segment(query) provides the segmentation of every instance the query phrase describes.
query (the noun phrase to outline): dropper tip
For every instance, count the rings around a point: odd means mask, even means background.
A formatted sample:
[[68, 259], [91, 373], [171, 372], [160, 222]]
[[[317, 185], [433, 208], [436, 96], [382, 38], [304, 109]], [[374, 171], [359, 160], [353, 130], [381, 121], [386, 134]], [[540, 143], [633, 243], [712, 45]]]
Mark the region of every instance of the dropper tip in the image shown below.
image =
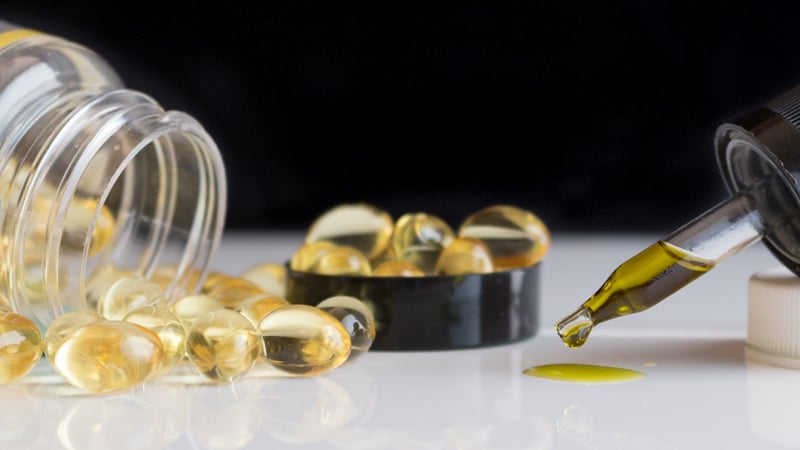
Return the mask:
[[556, 331], [566, 346], [570, 348], [576, 348], [582, 346], [588, 338], [594, 324], [590, 311], [586, 307], [581, 307], [555, 324]]

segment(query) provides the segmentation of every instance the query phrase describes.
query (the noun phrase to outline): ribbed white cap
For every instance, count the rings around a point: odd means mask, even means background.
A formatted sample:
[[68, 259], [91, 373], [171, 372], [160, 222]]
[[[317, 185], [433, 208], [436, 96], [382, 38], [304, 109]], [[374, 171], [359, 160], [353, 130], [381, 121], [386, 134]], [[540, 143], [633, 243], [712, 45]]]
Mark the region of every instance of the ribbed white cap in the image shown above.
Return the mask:
[[800, 370], [800, 277], [781, 265], [751, 275], [748, 286], [748, 325], [746, 347], [746, 354], [748, 358], [762, 363]]

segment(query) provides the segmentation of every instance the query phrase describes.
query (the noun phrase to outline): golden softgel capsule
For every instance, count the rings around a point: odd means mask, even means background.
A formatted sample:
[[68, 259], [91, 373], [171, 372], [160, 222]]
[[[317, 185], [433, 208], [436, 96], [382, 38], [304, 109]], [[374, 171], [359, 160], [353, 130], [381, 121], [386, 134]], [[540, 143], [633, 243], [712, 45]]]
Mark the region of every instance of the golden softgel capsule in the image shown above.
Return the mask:
[[90, 310], [75, 310], [58, 315], [50, 324], [45, 332], [44, 343], [44, 352], [46, 357], [50, 362], [54, 361], [55, 355], [59, 345], [61, 344], [65, 337], [74, 331], [86, 325], [107, 320], [100, 313]]
[[22, 377], [30, 371], [40, 359], [42, 353], [43, 343], [41, 333], [36, 325], [30, 320], [18, 314], [10, 312], [0, 312], [0, 384], [7, 384], [15, 381]]
[[161, 341], [164, 352], [162, 363], [156, 375], [166, 374], [176, 367], [183, 359], [186, 353], [186, 330], [178, 317], [163, 304], [141, 307], [133, 310], [124, 317], [123, 321], [137, 324], [153, 332]]
[[376, 323], [373, 315], [371, 311], [364, 302], [355, 297], [344, 295], [340, 295], [327, 298], [318, 304], [316, 307], [330, 314], [338, 320], [342, 324], [349, 334], [351, 342], [351, 351], [347, 361], [352, 361], [368, 351], [372, 344], [376, 336]]
[[137, 276], [128, 276], [120, 279], [112, 283], [107, 290], [100, 298], [97, 307], [100, 314], [110, 320], [120, 320], [131, 311], [142, 307], [155, 305], [165, 301], [161, 287], [156, 283], [145, 278]]
[[83, 326], [68, 334], [56, 351], [52, 366], [69, 382], [73, 385], [94, 393], [111, 393], [130, 389], [145, 382], [158, 372], [164, 355], [162, 344], [154, 333], [136, 324], [119, 321], [102, 321]]
[[176, 314], [187, 330], [191, 327], [197, 317], [199, 317], [209, 312], [221, 310], [225, 309], [224, 305], [218, 300], [207, 295], [201, 294], [193, 294], [182, 297], [171, 305], [170, 310]]
[[306, 235], [305, 242], [328, 241], [340, 246], [352, 247], [358, 250], [371, 260], [382, 254], [387, 247], [394, 228], [394, 222], [391, 216], [381, 208], [365, 203], [354, 203], [350, 204], [340, 204], [324, 212], [311, 225]]
[[447, 247], [455, 236], [451, 227], [442, 219], [435, 215], [421, 212], [407, 213], [398, 218], [395, 227], [395, 231], [391, 239], [391, 250], [395, 258], [410, 262], [427, 274], [433, 274], [437, 260], [443, 249]]
[[297, 304], [283, 307], [271, 312], [260, 322], [258, 327], [263, 339], [267, 363], [283, 371], [294, 374], [312, 376], [331, 370], [339, 366], [347, 360], [351, 351], [351, 343], [349, 333], [337, 319], [328, 313], [313, 306]]
[[267, 262], [250, 267], [240, 273], [239, 277], [254, 284], [266, 292], [275, 296], [284, 297], [286, 289], [286, 269], [284, 265], [271, 262]]
[[485, 243], [479, 239], [466, 237], [458, 237], [451, 242], [441, 253], [435, 267], [434, 272], [437, 275], [483, 274], [493, 272], [495, 268], [493, 264], [493, 260], [489, 249]]
[[232, 381], [250, 370], [256, 361], [261, 351], [260, 338], [258, 331], [250, 321], [238, 312], [225, 309], [203, 314], [196, 319], [189, 330], [187, 340], [187, 354], [190, 360], [197, 370], [211, 380], [219, 382]]
[[355, 248], [343, 246], [339, 246], [327, 251], [310, 267], [309, 272], [318, 274], [331, 275], [339, 275], [370, 276], [372, 273], [372, 267], [367, 257], [361, 252]]
[[550, 234], [549, 230], [541, 219], [531, 212], [512, 205], [494, 205], [479, 210], [467, 217], [459, 227], [458, 236], [477, 238], [484, 242], [490, 250], [495, 270], [502, 270], [527, 267], [537, 263], [546, 255], [550, 247]]
[[294, 253], [290, 261], [290, 266], [292, 270], [306, 272], [310, 270], [311, 268], [325, 252], [336, 247], [336, 245], [331, 242], [325, 241], [316, 241], [314, 242], [304, 243]]
[[255, 325], [256, 325], [268, 314], [280, 307], [289, 305], [290, 303], [282, 297], [269, 294], [263, 294], [249, 298], [239, 306], [238, 311]]

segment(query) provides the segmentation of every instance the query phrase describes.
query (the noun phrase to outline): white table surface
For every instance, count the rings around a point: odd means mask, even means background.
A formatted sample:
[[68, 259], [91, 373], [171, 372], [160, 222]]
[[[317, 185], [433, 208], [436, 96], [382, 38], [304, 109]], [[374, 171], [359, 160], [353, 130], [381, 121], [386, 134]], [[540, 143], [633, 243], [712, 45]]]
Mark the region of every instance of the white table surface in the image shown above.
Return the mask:
[[[278, 378], [249, 376], [226, 385], [176, 384], [154, 381], [126, 393], [102, 396], [82, 395], [64, 386], [23, 382], [0, 388], [0, 449], [283, 449], [745, 449], [799, 448], [800, 440], [800, 371], [755, 364], [743, 358], [747, 319], [747, 280], [750, 274], [779, 264], [760, 243], [743, 251], [650, 310], [599, 325], [583, 348], [567, 349], [554, 333], [553, 324], [593, 293], [616, 266], [660, 236], [556, 235], [542, 266], [540, 331], [535, 337], [513, 344], [474, 350], [415, 352], [368, 352], [359, 359], [317, 377]], [[300, 243], [300, 233], [227, 233], [213, 267], [233, 273], [258, 262], [287, 260]], [[577, 384], [523, 376], [523, 370], [534, 365], [569, 362], [588, 363], [638, 370], [646, 375], [640, 380], [612, 384]]]

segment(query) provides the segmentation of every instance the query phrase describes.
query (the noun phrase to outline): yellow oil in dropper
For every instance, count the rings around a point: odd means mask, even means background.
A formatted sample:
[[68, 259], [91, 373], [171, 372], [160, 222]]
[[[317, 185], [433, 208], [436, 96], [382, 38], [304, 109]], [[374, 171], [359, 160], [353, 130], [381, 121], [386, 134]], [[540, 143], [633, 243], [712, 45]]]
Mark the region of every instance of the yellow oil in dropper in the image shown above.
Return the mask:
[[654, 243], [617, 267], [598, 290], [577, 309], [557, 323], [555, 328], [565, 345], [571, 348], [579, 347], [585, 343], [594, 326], [610, 319], [645, 311], [709, 271], [725, 258], [759, 240], [765, 231], [765, 219], [754, 207], [757, 197], [771, 186], [776, 186], [776, 180], [770, 178], [762, 181], [723, 202], [667, 237]]

